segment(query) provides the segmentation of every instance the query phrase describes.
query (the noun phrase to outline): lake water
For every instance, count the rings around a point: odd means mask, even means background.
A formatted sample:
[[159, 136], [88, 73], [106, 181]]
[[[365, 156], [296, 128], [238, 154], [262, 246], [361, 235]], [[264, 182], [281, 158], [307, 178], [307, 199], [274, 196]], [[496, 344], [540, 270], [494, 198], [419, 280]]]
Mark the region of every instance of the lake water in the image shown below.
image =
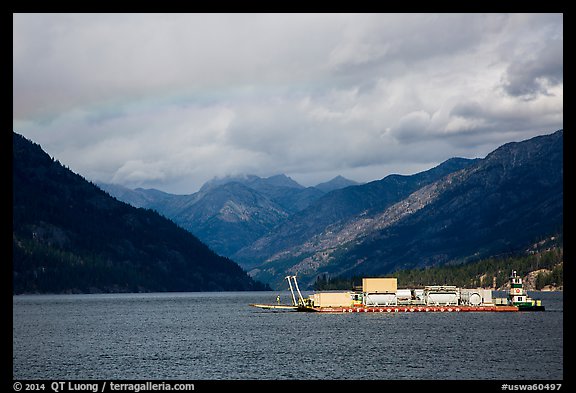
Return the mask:
[[[22, 295], [13, 297], [13, 379], [87, 379], [270, 380], [415, 380], [563, 380], [563, 293], [530, 293], [533, 298], [542, 299], [546, 312], [488, 313], [412, 313], [326, 314], [265, 311], [247, 305], [251, 303], [274, 303], [278, 292], [229, 292], [225, 293], [173, 293], [73, 295]], [[291, 295], [281, 291], [282, 301], [288, 303]]]

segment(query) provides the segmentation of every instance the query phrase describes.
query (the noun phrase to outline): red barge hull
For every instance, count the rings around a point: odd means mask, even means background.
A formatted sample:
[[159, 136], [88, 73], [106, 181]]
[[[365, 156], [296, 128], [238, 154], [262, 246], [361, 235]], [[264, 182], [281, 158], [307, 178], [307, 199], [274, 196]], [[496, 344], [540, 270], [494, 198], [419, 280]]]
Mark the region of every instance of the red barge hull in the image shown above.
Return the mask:
[[502, 305], [496, 306], [442, 306], [384, 306], [383, 307], [375, 306], [363, 307], [365, 306], [343, 307], [298, 307], [297, 311], [312, 312], [339, 313], [365, 313], [369, 312], [382, 313], [398, 313], [421, 312], [514, 312], [519, 311], [519, 308], [515, 306]]

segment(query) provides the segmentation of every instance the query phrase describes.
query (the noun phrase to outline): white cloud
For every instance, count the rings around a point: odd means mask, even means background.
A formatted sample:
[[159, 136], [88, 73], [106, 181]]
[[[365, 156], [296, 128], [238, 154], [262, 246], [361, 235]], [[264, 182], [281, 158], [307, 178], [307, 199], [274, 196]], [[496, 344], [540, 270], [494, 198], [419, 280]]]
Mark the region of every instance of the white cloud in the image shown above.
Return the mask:
[[265, 176], [283, 172], [316, 183], [340, 173], [364, 181], [426, 168], [454, 156], [480, 157], [503, 143], [557, 130], [563, 124], [563, 15], [541, 14], [206, 14], [15, 14], [13, 46], [13, 129], [41, 144], [48, 152], [75, 171], [93, 180], [118, 182], [130, 186], [156, 187], [173, 192], [193, 192], [210, 177], [249, 172]]

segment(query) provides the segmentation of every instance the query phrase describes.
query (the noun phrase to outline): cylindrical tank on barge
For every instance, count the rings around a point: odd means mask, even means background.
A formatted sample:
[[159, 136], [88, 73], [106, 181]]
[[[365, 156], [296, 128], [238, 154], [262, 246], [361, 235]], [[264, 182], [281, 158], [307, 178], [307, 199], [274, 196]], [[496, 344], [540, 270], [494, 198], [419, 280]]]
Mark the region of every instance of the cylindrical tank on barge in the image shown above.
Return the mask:
[[412, 293], [411, 289], [398, 289], [396, 292], [396, 296], [398, 300], [408, 300], [412, 299]]
[[416, 300], [423, 301], [425, 300], [424, 295], [424, 290], [422, 289], [415, 289], [414, 291], [414, 295], [416, 299]]
[[477, 306], [481, 304], [482, 304], [482, 298], [481, 289], [461, 289], [460, 292], [460, 304], [464, 305], [468, 305]]
[[426, 301], [426, 305], [457, 305], [459, 301], [460, 297], [460, 293], [458, 288], [454, 286], [426, 286], [424, 289], [424, 294]]
[[395, 293], [366, 293], [364, 299], [365, 305], [369, 306], [390, 305], [397, 305], [397, 299]]
[[480, 294], [476, 292], [472, 293], [471, 293], [468, 300], [468, 303], [471, 305], [477, 306], [481, 304], [482, 302], [482, 298]]

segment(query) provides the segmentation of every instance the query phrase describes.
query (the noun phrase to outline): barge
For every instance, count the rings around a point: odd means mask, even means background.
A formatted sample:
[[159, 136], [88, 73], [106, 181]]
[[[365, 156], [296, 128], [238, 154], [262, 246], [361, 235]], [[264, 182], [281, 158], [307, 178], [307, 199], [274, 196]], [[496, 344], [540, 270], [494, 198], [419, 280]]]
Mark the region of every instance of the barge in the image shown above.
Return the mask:
[[510, 289], [507, 298], [492, 298], [492, 290], [480, 288], [470, 289], [447, 285], [426, 286], [422, 289], [397, 289], [397, 278], [362, 278], [362, 291], [332, 292], [321, 292], [315, 293], [306, 298], [302, 296], [295, 276], [286, 276], [290, 291], [293, 304], [280, 304], [278, 296], [276, 304], [250, 304], [251, 306], [263, 309], [278, 311], [320, 312], [329, 313], [402, 313], [425, 312], [506, 312], [529, 311], [544, 311], [545, 309], [540, 300], [530, 299], [523, 287], [522, 280], [514, 270], [510, 277]]

